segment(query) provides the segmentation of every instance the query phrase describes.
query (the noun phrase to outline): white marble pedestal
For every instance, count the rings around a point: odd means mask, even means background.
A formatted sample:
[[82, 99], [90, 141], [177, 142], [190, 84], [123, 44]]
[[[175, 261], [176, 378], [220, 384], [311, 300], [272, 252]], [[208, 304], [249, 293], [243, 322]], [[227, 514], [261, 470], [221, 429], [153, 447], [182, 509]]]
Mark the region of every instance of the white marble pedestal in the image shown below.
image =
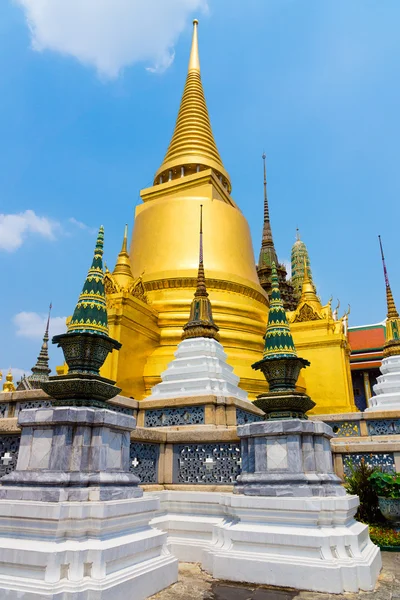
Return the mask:
[[213, 544], [204, 552], [202, 565], [213, 577], [233, 581], [254, 583], [331, 593], [355, 592], [373, 590], [381, 567], [380, 551], [369, 539], [368, 526], [355, 521], [354, 517], [358, 504], [358, 498], [354, 496], [328, 497], [297, 497], [287, 498], [228, 495], [223, 499], [226, 520], [214, 526]]
[[377, 378], [377, 383], [373, 388], [375, 395], [369, 399], [369, 406], [365, 412], [369, 412], [389, 410], [400, 410], [400, 355], [395, 355], [383, 359], [380, 369], [382, 374]]
[[381, 566], [380, 550], [370, 541], [367, 526], [354, 520], [354, 516], [358, 506], [358, 497], [348, 495], [332, 497], [281, 497], [251, 496], [223, 493], [165, 491], [157, 494], [161, 501], [161, 509], [151, 524], [168, 532], [168, 547], [179, 560], [201, 563], [203, 568], [215, 577], [225, 580], [287, 587], [331, 593], [356, 592], [360, 590], [370, 591], [374, 589]]
[[142, 498], [102, 502], [70, 502], [0, 501], [0, 598], [6, 600], [143, 600], [175, 582], [177, 578], [178, 562], [166, 548], [167, 534], [150, 526], [149, 522], [159, 505], [158, 498]]

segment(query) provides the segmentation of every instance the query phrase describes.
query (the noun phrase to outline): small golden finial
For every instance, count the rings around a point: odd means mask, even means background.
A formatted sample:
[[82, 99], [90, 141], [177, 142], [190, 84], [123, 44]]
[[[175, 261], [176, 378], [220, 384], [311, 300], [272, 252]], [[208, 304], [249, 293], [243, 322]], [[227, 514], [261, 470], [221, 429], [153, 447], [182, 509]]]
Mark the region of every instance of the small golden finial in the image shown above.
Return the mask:
[[124, 235], [122, 249], [121, 251], [123, 251], [127, 252], [127, 247], [128, 229], [128, 224], [125, 224]]
[[296, 241], [300, 241], [300, 236], [299, 229], [297, 226], [296, 231]]
[[194, 70], [200, 72], [200, 65], [198, 45], [198, 32], [197, 34], [198, 26], [198, 20], [194, 18], [193, 23], [193, 31], [192, 44], [188, 68], [188, 72]]

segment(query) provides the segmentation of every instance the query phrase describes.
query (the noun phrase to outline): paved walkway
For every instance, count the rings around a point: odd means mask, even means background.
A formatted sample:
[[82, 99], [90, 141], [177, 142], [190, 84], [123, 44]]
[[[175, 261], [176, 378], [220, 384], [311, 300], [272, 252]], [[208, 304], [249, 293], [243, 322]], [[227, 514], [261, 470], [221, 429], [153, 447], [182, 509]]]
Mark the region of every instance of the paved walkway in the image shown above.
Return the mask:
[[374, 592], [361, 592], [357, 594], [352, 593], [336, 595], [314, 592], [299, 592], [293, 589], [271, 588], [261, 586], [246, 584], [241, 585], [227, 582], [220, 582], [201, 570], [198, 564], [181, 563], [179, 569], [179, 581], [175, 584], [151, 598], [151, 600], [329, 600], [400, 600], [400, 553], [382, 552], [383, 568], [379, 577], [377, 586]]

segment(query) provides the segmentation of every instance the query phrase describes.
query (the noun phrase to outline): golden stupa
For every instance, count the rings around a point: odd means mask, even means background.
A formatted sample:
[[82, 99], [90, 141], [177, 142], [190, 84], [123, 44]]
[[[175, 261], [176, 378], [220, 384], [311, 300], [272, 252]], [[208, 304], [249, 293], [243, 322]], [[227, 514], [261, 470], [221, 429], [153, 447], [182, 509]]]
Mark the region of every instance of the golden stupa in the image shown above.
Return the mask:
[[204, 251], [207, 264], [207, 287], [213, 307], [214, 316], [228, 360], [240, 378], [240, 384], [252, 398], [265, 390], [265, 379], [250, 367], [262, 354], [268, 311], [268, 299], [258, 280], [249, 226], [245, 218], [231, 196], [231, 182], [218, 151], [212, 131], [201, 80], [198, 47], [198, 23], [195, 19], [187, 78], [173, 135], [163, 162], [155, 174], [153, 186], [141, 191], [142, 204], [137, 206], [129, 255], [127, 248], [127, 233], [113, 273], [107, 271], [106, 276], [110, 336], [122, 342], [122, 350], [110, 356], [101, 374], [118, 382], [123, 394], [141, 399], [150, 393], [151, 387], [160, 381], [160, 375], [171, 361], [182, 334], [182, 327], [187, 322], [196, 282], [198, 262], [198, 214], [202, 203], [205, 230]]

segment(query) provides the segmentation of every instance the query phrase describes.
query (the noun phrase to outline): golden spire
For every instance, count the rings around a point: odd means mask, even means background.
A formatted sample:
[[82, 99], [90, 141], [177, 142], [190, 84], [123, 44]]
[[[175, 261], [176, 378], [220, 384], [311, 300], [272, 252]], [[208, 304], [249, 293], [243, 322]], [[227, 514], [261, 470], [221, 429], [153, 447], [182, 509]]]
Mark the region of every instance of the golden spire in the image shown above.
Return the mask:
[[394, 300], [389, 281], [381, 239], [380, 235], [378, 235], [384, 274], [386, 288], [387, 308], [386, 333], [386, 341], [384, 347], [384, 357], [400, 354], [400, 318]]
[[132, 273], [129, 254], [127, 248], [128, 227], [129, 226], [125, 225], [124, 236], [121, 250], [118, 256], [114, 270], [112, 274], [115, 280], [122, 289], [126, 288], [132, 284], [134, 280]]
[[224, 167], [213, 136], [204, 93], [201, 81], [198, 47], [198, 20], [193, 20], [193, 37], [186, 82], [174, 131], [170, 144], [162, 164], [155, 176], [154, 185], [195, 173], [202, 170], [211, 168], [230, 193], [231, 185], [229, 176]]
[[218, 328], [213, 319], [211, 303], [209, 299], [206, 287], [203, 259], [203, 241], [202, 218], [202, 205], [200, 205], [200, 232], [199, 255], [199, 261], [197, 283], [196, 291], [191, 306], [191, 310], [189, 320], [183, 327], [182, 339], [188, 339], [200, 337], [213, 338], [219, 340]]
[[278, 264], [277, 256], [273, 240], [270, 222], [267, 189], [266, 164], [266, 155], [264, 151], [262, 155], [263, 162], [264, 182], [264, 219], [261, 248], [259, 258], [259, 269], [265, 266], [272, 267], [272, 263]]

